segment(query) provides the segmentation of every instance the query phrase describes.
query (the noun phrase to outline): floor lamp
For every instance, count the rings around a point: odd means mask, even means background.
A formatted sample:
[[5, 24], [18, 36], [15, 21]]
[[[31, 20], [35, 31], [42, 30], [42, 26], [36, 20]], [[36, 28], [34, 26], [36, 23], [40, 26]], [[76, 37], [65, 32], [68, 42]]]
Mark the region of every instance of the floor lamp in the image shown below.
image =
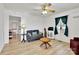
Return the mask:
[[22, 33], [23, 31], [22, 35], [23, 37], [22, 42], [26, 42], [25, 37], [26, 33], [25, 32], [26, 27], [24, 23], [21, 28], [22, 28]]

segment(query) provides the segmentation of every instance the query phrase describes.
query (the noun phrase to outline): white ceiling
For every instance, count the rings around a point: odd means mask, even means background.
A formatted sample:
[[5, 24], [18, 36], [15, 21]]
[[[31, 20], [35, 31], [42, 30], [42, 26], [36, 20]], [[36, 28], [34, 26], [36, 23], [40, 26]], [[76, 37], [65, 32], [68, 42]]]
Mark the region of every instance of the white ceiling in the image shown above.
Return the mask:
[[[16, 11], [27, 12], [40, 13], [40, 6], [43, 4], [39, 3], [4, 3], [5, 8], [11, 10]], [[70, 10], [75, 8], [79, 8], [79, 3], [52, 3], [53, 7], [54, 8], [56, 12], [54, 13], [64, 12], [62, 11]]]

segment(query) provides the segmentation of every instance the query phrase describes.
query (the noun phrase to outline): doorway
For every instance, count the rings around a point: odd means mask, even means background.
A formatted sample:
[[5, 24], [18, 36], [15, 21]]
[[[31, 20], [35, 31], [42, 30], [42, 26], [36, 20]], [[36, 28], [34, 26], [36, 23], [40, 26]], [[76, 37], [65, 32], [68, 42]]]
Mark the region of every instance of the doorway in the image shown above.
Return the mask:
[[14, 42], [20, 40], [21, 39], [20, 35], [21, 31], [21, 17], [13, 16], [9, 16], [9, 41], [11, 44], [14, 40]]

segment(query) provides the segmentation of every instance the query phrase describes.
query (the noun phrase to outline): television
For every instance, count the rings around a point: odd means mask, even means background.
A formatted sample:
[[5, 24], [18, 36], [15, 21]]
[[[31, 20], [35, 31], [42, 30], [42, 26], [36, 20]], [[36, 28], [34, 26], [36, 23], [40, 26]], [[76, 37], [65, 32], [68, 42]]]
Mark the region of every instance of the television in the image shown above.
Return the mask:
[[48, 31], [53, 31], [53, 27], [48, 27]]

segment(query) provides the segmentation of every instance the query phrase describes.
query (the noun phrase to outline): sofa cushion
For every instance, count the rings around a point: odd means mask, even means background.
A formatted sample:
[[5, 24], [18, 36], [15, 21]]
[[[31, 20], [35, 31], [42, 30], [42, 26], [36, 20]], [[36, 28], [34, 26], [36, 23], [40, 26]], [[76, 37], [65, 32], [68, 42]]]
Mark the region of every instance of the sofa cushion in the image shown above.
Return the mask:
[[37, 35], [37, 32], [32, 32], [32, 35]]
[[28, 33], [29, 36], [31, 36], [31, 33]]

